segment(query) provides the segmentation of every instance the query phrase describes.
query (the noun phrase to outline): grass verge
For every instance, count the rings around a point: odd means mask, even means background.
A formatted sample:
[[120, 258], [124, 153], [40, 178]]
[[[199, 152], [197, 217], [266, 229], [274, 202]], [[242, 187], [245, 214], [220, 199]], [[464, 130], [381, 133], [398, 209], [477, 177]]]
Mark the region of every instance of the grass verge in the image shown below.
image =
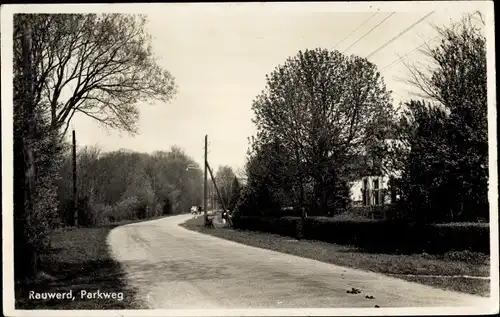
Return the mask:
[[317, 260], [328, 263], [390, 275], [394, 277], [443, 289], [484, 296], [490, 296], [490, 280], [483, 277], [489, 277], [490, 272], [489, 255], [478, 253], [473, 254], [461, 252], [452, 252], [442, 255], [416, 254], [407, 255], [397, 254], [383, 254], [369, 253], [355, 247], [328, 243], [320, 241], [302, 240], [298, 241], [289, 237], [260, 232], [235, 230], [230, 228], [219, 228], [212, 229], [203, 227], [203, 217], [191, 219], [181, 225], [187, 229], [248, 245]]
[[[141, 308], [140, 303], [136, 302], [134, 298], [135, 292], [124, 283], [124, 273], [119, 263], [112, 259], [106, 241], [109, 231], [119, 224], [110, 224], [92, 228], [71, 228], [57, 229], [50, 233], [51, 249], [40, 255], [40, 270], [42, 278], [16, 286], [16, 309], [61, 309], [65, 310], [118, 309], [136, 309]], [[37, 300], [29, 298], [30, 291], [38, 293], [66, 293], [71, 291], [75, 299], [46, 299]], [[89, 293], [94, 292], [122, 294], [123, 300], [109, 298], [105, 299], [94, 298], [90, 299], [81, 297], [82, 289]], [[120, 224], [131, 223], [133, 221], [120, 223]]]

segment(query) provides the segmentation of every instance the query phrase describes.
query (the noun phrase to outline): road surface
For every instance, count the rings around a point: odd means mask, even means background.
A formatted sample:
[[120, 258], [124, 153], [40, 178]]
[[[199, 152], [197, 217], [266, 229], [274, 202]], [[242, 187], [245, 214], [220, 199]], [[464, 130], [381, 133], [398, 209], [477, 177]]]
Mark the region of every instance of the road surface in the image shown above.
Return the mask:
[[[220, 309], [253, 308], [364, 308], [377, 306], [384, 307], [434, 307], [483, 306], [486, 298], [442, 290], [389, 277], [379, 274], [337, 266], [313, 260], [244, 245], [183, 229], [179, 224], [189, 219], [192, 215], [181, 215], [126, 225], [114, 229], [109, 233], [108, 242], [115, 258], [122, 263], [129, 284], [137, 289], [137, 297], [150, 309], [216, 308]], [[353, 288], [360, 289], [360, 294], [350, 294], [345, 292]], [[365, 297], [374, 296], [373, 300]]]

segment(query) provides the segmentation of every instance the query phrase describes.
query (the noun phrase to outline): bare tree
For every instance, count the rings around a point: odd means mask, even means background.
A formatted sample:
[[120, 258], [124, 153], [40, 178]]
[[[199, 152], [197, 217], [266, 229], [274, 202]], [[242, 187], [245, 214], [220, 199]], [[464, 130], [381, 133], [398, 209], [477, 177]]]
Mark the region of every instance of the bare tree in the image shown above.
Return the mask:
[[[37, 14], [29, 16], [33, 30], [33, 40], [32, 57], [35, 70], [34, 91], [36, 104], [40, 103], [44, 108], [54, 130], [64, 127], [66, 132], [68, 124], [76, 112], [83, 113], [108, 127], [120, 129], [132, 133], [137, 131], [136, 122], [139, 115], [137, 104], [153, 100], [167, 101], [172, 98], [176, 90], [173, 78], [170, 73], [159, 66], [152, 50], [150, 36], [145, 32], [146, 18], [140, 15], [118, 14]], [[19, 43], [15, 48], [15, 53], [20, 51]], [[19, 30], [20, 20], [15, 18]], [[14, 54], [18, 59], [21, 54]]]
[[276, 68], [267, 78], [267, 86], [254, 102], [255, 121], [259, 133], [257, 140], [268, 139], [268, 142], [278, 144], [289, 152], [294, 163], [302, 197], [305, 190], [304, 186], [308, 183], [312, 185], [316, 201], [322, 206], [326, 205], [327, 195], [336, 191], [336, 184], [344, 182], [346, 162], [354, 156], [363, 154], [367, 148], [384, 139], [385, 128], [392, 118], [393, 110], [391, 101], [383, 80], [375, 66], [365, 59], [353, 56], [345, 56], [336, 51], [317, 49], [301, 52]]
[[[442, 56], [441, 47], [448, 45], [450, 43], [455, 42], [456, 48], [472, 54], [482, 54], [483, 45], [477, 41], [484, 42], [482, 31], [485, 24], [481, 12], [477, 11], [474, 13], [465, 15], [460, 21], [456, 22], [451, 25], [443, 26], [434, 25], [441, 42], [437, 49], [429, 44], [425, 45], [420, 51], [426, 58], [429, 65], [425, 67], [418, 65], [403, 62], [409, 72], [409, 78], [405, 81], [418, 89], [416, 96], [425, 99], [436, 102], [438, 106], [446, 106], [449, 101], [447, 96], [443, 95], [443, 90], [440, 86], [439, 81], [443, 83], [446, 80], [445, 75], [444, 67], [454, 67], [450, 65], [446, 65], [449, 61], [445, 60], [468, 58], [466, 57], [451, 56], [460, 52], [458, 51], [449, 50], [449, 56]], [[436, 73], [436, 69], [444, 68], [440, 75]]]

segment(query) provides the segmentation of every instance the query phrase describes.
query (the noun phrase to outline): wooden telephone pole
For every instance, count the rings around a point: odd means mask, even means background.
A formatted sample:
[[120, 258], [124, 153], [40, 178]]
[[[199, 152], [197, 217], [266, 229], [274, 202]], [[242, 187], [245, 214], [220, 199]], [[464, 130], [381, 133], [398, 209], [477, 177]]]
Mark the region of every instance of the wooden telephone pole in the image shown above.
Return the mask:
[[211, 177], [211, 179], [213, 183], [215, 190], [219, 200], [222, 205], [224, 213], [226, 210], [227, 212], [226, 206], [223, 200], [217, 185], [216, 182], [215, 178], [208, 162], [206, 162], [206, 165]]
[[73, 169], [72, 173], [73, 189], [73, 198], [74, 224], [77, 228], [78, 224], [78, 216], [77, 201], [78, 203], [77, 194], [77, 177], [76, 156], [76, 137], [75, 130], [73, 130], [72, 133], [72, 164]]
[[[207, 170], [210, 174], [211, 180], [212, 180], [213, 186], [220, 201], [225, 212], [226, 211], [226, 207], [223, 201], [215, 180], [212, 170], [208, 163], [208, 159], [207, 155], [208, 151], [208, 137], [209, 136], [205, 135], [204, 162], [204, 190], [203, 201], [204, 217], [205, 225], [208, 225], [207, 201], [208, 197], [208, 175]], [[212, 204], [212, 208], [214, 208], [216, 204]], [[212, 190], [211, 197], [211, 199], [213, 195]]]
[[208, 223], [207, 204], [207, 189], [208, 191], [207, 184], [208, 186], [207, 177], [207, 159], [208, 141], [208, 137], [209, 136], [205, 135], [204, 158], [204, 187], [203, 200], [204, 220], [206, 226]]

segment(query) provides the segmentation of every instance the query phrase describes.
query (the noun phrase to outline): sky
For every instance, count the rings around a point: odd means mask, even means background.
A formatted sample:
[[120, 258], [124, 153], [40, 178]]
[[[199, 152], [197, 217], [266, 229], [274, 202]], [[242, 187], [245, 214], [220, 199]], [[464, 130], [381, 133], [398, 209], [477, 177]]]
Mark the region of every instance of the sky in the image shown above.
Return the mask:
[[[85, 116], [75, 116], [72, 126], [76, 131], [78, 146], [95, 145], [106, 151], [128, 149], [142, 152], [167, 151], [174, 145], [179, 146], [198, 163], [203, 162], [204, 135], [208, 134], [209, 146], [208, 160], [214, 169], [222, 165], [229, 165], [235, 170], [241, 170], [244, 166], [248, 145], [248, 137], [255, 134], [256, 130], [251, 120], [253, 116], [251, 109], [252, 101], [265, 87], [265, 76], [289, 57], [297, 54], [299, 50], [319, 48], [337, 49], [341, 52], [366, 57], [433, 10], [429, 5], [411, 6], [400, 6], [398, 11], [352, 47], [351, 45], [391, 14], [391, 6], [378, 7], [379, 12], [355, 32], [351, 33], [376, 12], [377, 8], [353, 6], [351, 11], [344, 3], [342, 10], [328, 9], [303, 4], [300, 10], [291, 10], [287, 5], [274, 9], [262, 4], [253, 5], [251, 11], [242, 4], [224, 5], [180, 5], [164, 4], [148, 13], [148, 31], [152, 37], [152, 45], [161, 65], [173, 75], [178, 86], [178, 92], [171, 102], [139, 105], [140, 113], [139, 134], [132, 136], [114, 131], [108, 131]], [[465, 12], [473, 12], [477, 9], [472, 5], [460, 6], [455, 2], [452, 10], [440, 5], [430, 16], [369, 58], [380, 70], [437, 35], [434, 25], [443, 26], [459, 20]], [[392, 95], [395, 104], [410, 98], [414, 89], [404, 81], [409, 77], [405, 63], [399, 62], [382, 72], [388, 89], [393, 91]], [[402, 59], [408, 64], [422, 63], [424, 56], [417, 51]]]

